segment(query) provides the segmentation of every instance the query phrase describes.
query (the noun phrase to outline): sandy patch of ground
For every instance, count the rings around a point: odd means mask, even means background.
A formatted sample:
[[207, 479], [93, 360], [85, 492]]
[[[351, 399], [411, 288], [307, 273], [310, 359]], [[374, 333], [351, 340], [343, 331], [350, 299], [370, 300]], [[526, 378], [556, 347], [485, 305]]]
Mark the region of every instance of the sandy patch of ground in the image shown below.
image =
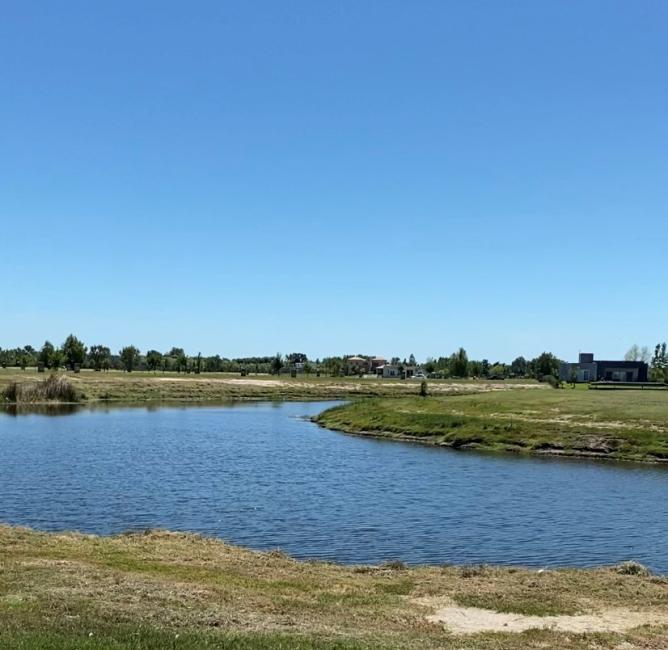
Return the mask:
[[[530, 412], [525, 411], [520, 413], [490, 413], [489, 417], [503, 420], [512, 421], [512, 420], [543, 424], [562, 424], [571, 427], [595, 427], [601, 429], [619, 429], [623, 430], [634, 429], [641, 427], [650, 430], [660, 432], [667, 431], [664, 427], [645, 421], [638, 420], [630, 422], [612, 421], [601, 421], [592, 416], [569, 414], [561, 414], [548, 418], [535, 417], [529, 414]], [[573, 418], [579, 418], [577, 421]]]
[[219, 381], [234, 385], [241, 385], [264, 386], [281, 386], [285, 384], [281, 380], [261, 379], [224, 379]]
[[562, 632], [581, 633], [624, 632], [641, 625], [668, 625], [668, 614], [659, 612], [644, 611], [633, 611], [621, 608], [616, 608], [580, 615], [563, 615], [535, 616], [498, 612], [493, 610], [471, 607], [459, 607], [448, 598], [428, 597], [413, 601], [418, 604], [436, 609], [434, 613], [425, 618], [432, 623], [442, 624], [451, 632], [462, 635], [489, 632], [523, 632], [530, 629], [549, 629]]
[[170, 377], [156, 377], [155, 380], [163, 382], [176, 382], [187, 383], [198, 380], [208, 383], [216, 383], [230, 385], [234, 385], [269, 386], [280, 386], [285, 383], [279, 380], [259, 379], [234, 379], [208, 378], [204, 376], [200, 376], [198, 379]]
[[[428, 382], [429, 390], [432, 393], [442, 393], [446, 394], [461, 393], [476, 393], [504, 391], [519, 389], [537, 389], [541, 390], [546, 388], [546, 385], [542, 384], [498, 383], [446, 383]], [[403, 382], [398, 387], [417, 385], [417, 381], [410, 384]]]

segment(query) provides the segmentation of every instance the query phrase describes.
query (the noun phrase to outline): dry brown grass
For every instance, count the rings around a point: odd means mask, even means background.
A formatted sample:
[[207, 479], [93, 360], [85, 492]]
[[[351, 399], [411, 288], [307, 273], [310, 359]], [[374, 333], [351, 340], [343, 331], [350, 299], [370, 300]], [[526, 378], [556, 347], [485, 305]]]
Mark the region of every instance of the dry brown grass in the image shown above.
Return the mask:
[[[640, 628], [623, 633], [587, 633], [532, 630], [519, 634], [502, 632], [455, 636], [444, 625], [427, 620], [435, 611], [429, 600], [535, 616], [585, 614], [616, 608], [668, 617], [668, 579], [620, 572], [613, 569], [548, 571], [543, 572], [506, 568], [486, 568], [467, 571], [454, 567], [347, 567], [324, 563], [298, 562], [280, 553], [257, 553], [195, 535], [155, 532], [106, 538], [73, 534], [51, 535], [18, 528], [0, 527], [0, 626], [15, 630], [36, 629], [79, 629], [79, 624], [112, 633], [126, 627], [146, 627], [174, 634], [235, 634], [244, 639], [269, 638], [311, 639], [317, 648], [324, 643], [345, 643], [336, 647], [439, 648], [514, 650], [521, 648], [617, 648], [624, 642], [638, 648], [668, 648], [668, 625]], [[266, 647], [252, 644], [238, 647]]]
[[[117, 371], [103, 372], [84, 370], [77, 374], [67, 372], [66, 376], [85, 401], [134, 402], [186, 401], [191, 402], [220, 402], [238, 400], [312, 400], [345, 399], [358, 397], [418, 395], [421, 382], [351, 377], [336, 378], [301, 375], [299, 377], [259, 375], [241, 378], [238, 374], [210, 373], [200, 374], [135, 372], [131, 373]], [[466, 394], [495, 391], [506, 391], [517, 388], [546, 388], [537, 382], [435, 381], [429, 384], [430, 393], [443, 395]], [[42, 377], [33, 369], [21, 370], [12, 368], [0, 370], [0, 391], [14, 383], [27, 391]], [[65, 376], [65, 371], [60, 371], [59, 376]]]

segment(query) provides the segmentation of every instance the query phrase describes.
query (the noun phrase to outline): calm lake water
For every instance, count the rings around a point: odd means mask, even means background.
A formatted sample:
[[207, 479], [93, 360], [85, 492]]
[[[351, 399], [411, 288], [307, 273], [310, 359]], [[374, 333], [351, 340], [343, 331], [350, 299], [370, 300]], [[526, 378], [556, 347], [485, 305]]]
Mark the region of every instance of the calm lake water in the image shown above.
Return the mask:
[[85, 410], [61, 416], [0, 414], [0, 521], [48, 530], [78, 530], [103, 534], [154, 527], [201, 532], [258, 549], [279, 548], [299, 558], [323, 558], [349, 563], [378, 563], [396, 558], [411, 563], [486, 563], [540, 566], [590, 566], [635, 559], [662, 573], [668, 573], [668, 470], [659, 467], [516, 457], [456, 451], [354, 437], [324, 430], [299, 417], [318, 413], [329, 405], [320, 403], [283, 403], [230, 406], [146, 409]]

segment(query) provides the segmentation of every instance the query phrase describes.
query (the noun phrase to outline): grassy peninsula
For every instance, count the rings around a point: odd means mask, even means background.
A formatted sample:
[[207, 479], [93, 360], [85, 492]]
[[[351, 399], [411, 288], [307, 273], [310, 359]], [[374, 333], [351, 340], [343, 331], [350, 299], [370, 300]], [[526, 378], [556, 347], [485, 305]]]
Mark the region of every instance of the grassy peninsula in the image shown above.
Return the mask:
[[350, 433], [413, 441], [456, 448], [541, 454], [553, 454], [651, 462], [668, 462], [668, 391], [599, 391], [567, 388], [562, 390], [490, 391], [476, 394], [417, 396], [382, 399], [360, 400], [327, 410], [314, 419], [323, 426]]
[[[155, 532], [109, 537], [43, 533], [0, 525], [0, 647], [36, 650], [131, 648], [137, 650], [214, 648], [227, 649], [431, 649], [522, 650], [543, 648], [603, 649], [664, 648], [668, 643], [668, 578], [649, 576], [637, 565], [589, 570], [538, 571], [512, 568], [468, 567], [341, 566], [325, 563], [296, 561], [279, 552], [256, 553], [197, 535]], [[464, 611], [467, 628], [459, 622]], [[539, 621], [553, 628], [542, 629]]]

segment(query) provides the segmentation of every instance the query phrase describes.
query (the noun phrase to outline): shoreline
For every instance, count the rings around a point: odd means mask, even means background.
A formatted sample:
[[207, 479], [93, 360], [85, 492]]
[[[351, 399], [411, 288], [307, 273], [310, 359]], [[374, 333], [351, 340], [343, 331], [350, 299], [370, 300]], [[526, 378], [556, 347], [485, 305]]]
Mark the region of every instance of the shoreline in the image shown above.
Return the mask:
[[320, 415], [312, 416], [308, 419], [321, 428], [343, 434], [358, 437], [402, 443], [408, 443], [457, 451], [468, 452], [475, 452], [499, 455], [509, 455], [526, 458], [542, 458], [629, 463], [654, 466], [668, 466], [668, 459], [647, 459], [625, 458], [612, 456], [601, 453], [572, 450], [530, 450], [519, 448], [505, 448], [488, 447], [476, 443], [455, 446], [449, 443], [430, 439], [426, 436], [416, 436], [380, 430], [362, 431], [335, 427], [319, 421]]
[[[179, 539], [185, 541], [212, 545], [259, 558], [279, 558], [297, 565], [339, 569], [356, 573], [391, 571], [402, 571], [406, 572], [437, 569], [460, 571], [498, 570], [511, 573], [522, 572], [542, 574], [546, 573], [622, 571], [622, 575], [642, 575], [662, 580], [668, 585], [668, 574], [656, 571], [632, 558], [602, 564], [576, 565], [561, 564], [557, 565], [487, 562], [410, 562], [397, 559], [396, 555], [390, 555], [381, 561], [373, 562], [349, 562], [311, 556], [300, 557], [286, 552], [279, 546], [258, 548], [245, 544], [234, 543], [213, 534], [201, 533], [194, 530], [174, 530], [162, 527], [132, 528], [110, 533], [98, 533], [66, 528], [49, 530], [27, 525], [10, 523], [0, 520], [0, 540], [9, 537], [50, 539], [54, 541], [67, 540], [83, 540], [98, 543], [109, 541], [150, 539]], [[626, 573], [626, 567], [631, 566], [630, 572]], [[0, 558], [4, 551], [0, 545]]]

